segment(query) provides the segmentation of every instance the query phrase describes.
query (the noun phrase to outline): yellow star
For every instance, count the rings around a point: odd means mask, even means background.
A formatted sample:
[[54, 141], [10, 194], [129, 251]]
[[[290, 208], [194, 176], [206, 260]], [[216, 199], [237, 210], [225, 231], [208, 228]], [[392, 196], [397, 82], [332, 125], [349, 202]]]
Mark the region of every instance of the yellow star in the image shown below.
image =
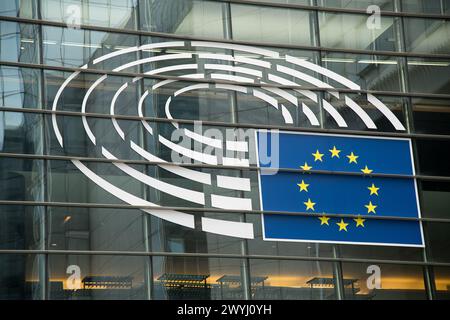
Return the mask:
[[362, 219], [359, 215], [358, 217], [359, 218], [353, 219], [356, 223], [356, 227], [360, 226], [365, 227], [364, 224], [364, 223], [366, 219]]
[[312, 169], [312, 166], [307, 166], [309, 165], [305, 162], [306, 163], [302, 166], [299, 167], [305, 171], [310, 171], [308, 170]]
[[370, 195], [373, 195], [374, 194], [378, 196], [378, 190], [381, 188], [376, 187], [372, 182], [372, 186], [368, 187], [368, 188], [370, 191]]
[[319, 225], [327, 224], [325, 225], [329, 225], [329, 222], [328, 222], [330, 218], [325, 216], [325, 215], [318, 217], [321, 222], [322, 223]]
[[373, 172], [373, 170], [369, 169], [367, 166], [367, 164], [364, 169], [361, 169], [361, 171], [365, 174], [369, 174]]
[[308, 197], [308, 201], [303, 203], [306, 205], [306, 210], [309, 210], [310, 209], [314, 211], [314, 205], [317, 203], [312, 202]]
[[336, 223], [339, 227], [339, 231], [345, 230], [347, 233], [347, 229], [348, 223], [345, 223], [343, 219], [341, 219], [341, 221], [337, 223]]
[[309, 185], [310, 184], [306, 184], [303, 179], [301, 182], [302, 183], [297, 184], [300, 188], [300, 192], [303, 191], [304, 191], [308, 192], [308, 189], [307, 189]]
[[376, 207], [377, 209], [377, 206], [372, 204], [371, 200], [368, 205], [366, 205], [364, 206], [368, 209], [368, 213], [372, 212], [375, 213], [376, 213], [375, 210]]
[[332, 158], [335, 157], [339, 158], [339, 154], [341, 151], [342, 150], [338, 150], [335, 145], [334, 147], [333, 145], [333, 149], [328, 150], [331, 152], [331, 156]]
[[322, 158], [324, 155], [325, 154], [321, 154], [318, 149], [317, 151], [316, 149], [316, 153], [312, 153], [312, 154], [314, 157], [314, 161], [321, 161], [321, 162], [323, 161]]
[[357, 161], [356, 161], [359, 156], [357, 156], [352, 152], [350, 153], [352, 154], [345, 156], [349, 158], [349, 163], [353, 163], [351, 162], [357, 163]]

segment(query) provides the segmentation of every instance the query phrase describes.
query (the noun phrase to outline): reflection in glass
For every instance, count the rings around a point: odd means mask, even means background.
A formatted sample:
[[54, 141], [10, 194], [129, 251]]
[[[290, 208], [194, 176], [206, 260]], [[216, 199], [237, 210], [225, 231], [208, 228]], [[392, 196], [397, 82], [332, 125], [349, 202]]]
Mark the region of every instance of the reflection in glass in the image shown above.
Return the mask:
[[422, 216], [436, 218], [450, 218], [450, 183], [445, 181], [420, 181], [420, 193]]
[[12, 1], [0, 1], [0, 15], [7, 16], [17, 17], [30, 18], [34, 18], [37, 14], [36, 15], [37, 9], [37, 5], [36, 0], [16, 0]]
[[191, 36], [213, 37], [221, 39], [225, 36], [224, 31], [224, 12], [222, 11], [225, 5], [214, 1], [184, 0], [139, 0], [140, 12], [141, 29], [145, 31], [149, 31], [179, 34]]
[[48, 260], [49, 284], [49, 298], [52, 300], [92, 300], [147, 299], [145, 278], [147, 273], [146, 266], [146, 261], [148, 257], [124, 256], [94, 255], [49, 255]]
[[276, 43], [300, 45], [312, 45], [312, 40], [310, 32], [309, 11], [268, 7], [262, 7], [243, 5], [231, 4], [231, 12], [233, 40], [256, 41], [270, 43]]
[[366, 24], [368, 15], [365, 15], [319, 12], [320, 41], [322, 46], [326, 47], [337, 48], [356, 49], [388, 51], [394, 51], [398, 50], [395, 39], [394, 26], [394, 18], [382, 15], [380, 18], [380, 27], [369, 29]]
[[440, 300], [450, 300], [450, 268], [448, 267], [433, 267], [435, 281], [436, 293], [436, 298]]
[[[363, 89], [385, 91], [400, 91], [400, 83], [399, 58], [391, 56], [369, 55], [360, 55], [340, 53], [325, 53], [322, 58], [322, 64], [325, 68], [329, 69], [346, 78], [356, 83]], [[343, 84], [337, 84], [334, 80], [330, 80], [330, 84], [341, 88]]]
[[329, 7], [349, 9], [367, 9], [370, 5], [374, 5], [379, 6], [381, 10], [386, 11], [394, 11], [394, 5], [392, 0], [321, 0], [318, 5], [325, 7]]
[[23, 201], [43, 201], [44, 189], [43, 164], [43, 160], [34, 160], [11, 158], [1, 157], [0, 160], [0, 184], [0, 200]]
[[448, 76], [450, 72], [450, 60], [430, 59], [408, 58], [408, 73], [411, 92], [437, 94], [450, 94], [450, 80]]
[[343, 276], [347, 281], [351, 281], [355, 284], [352, 290], [345, 289], [345, 299], [352, 300], [419, 300], [426, 299], [425, 287], [422, 267], [417, 266], [386, 264], [352, 263], [342, 263], [343, 272]]
[[161, 300], [176, 300], [193, 299], [206, 300], [229, 299], [243, 299], [245, 290], [243, 276], [240, 267], [241, 261], [237, 259], [195, 258], [173, 257], [153, 257], [153, 267], [154, 299]]
[[424, 231], [427, 243], [427, 255], [430, 261], [443, 262], [450, 262], [450, 250], [447, 249], [450, 247], [450, 223], [436, 223], [428, 222], [424, 224]]
[[[44, 64], [55, 66], [80, 67], [96, 58], [117, 50], [135, 46], [137, 45], [137, 36], [120, 34], [116, 34], [97, 31], [85, 30], [69, 28], [47, 27], [42, 26], [43, 42], [43, 52]], [[126, 54], [119, 57], [122, 64], [136, 60], [136, 54]], [[99, 68], [107, 68], [107, 61], [93, 66]]]
[[43, 19], [48, 20], [67, 23], [75, 26], [81, 24], [98, 26], [103, 27], [127, 29], [135, 29], [136, 1], [132, 0], [99, 1], [95, 0], [71, 0], [67, 1], [53, 0], [40, 0], [41, 4], [41, 15]]
[[417, 133], [444, 134], [450, 134], [450, 126], [447, 124], [450, 123], [450, 100], [419, 98], [414, 98], [412, 101], [412, 106], [414, 121], [414, 128]]
[[48, 250], [90, 250], [105, 251], [109, 250], [124, 251], [145, 251], [144, 244], [144, 230], [143, 223], [145, 213], [137, 209], [114, 209], [92, 208], [62, 207], [49, 207], [47, 217], [48, 228], [47, 243]]
[[38, 50], [39, 46], [38, 43], [39, 39], [38, 34], [38, 26], [29, 24], [21, 24], [14, 22], [4, 21], [0, 21], [0, 60], [15, 62], [20, 62], [37, 63], [39, 56]]
[[450, 54], [450, 22], [446, 20], [419, 18], [404, 18], [404, 28], [406, 48], [407, 51], [436, 54], [440, 53], [443, 54]]
[[332, 300], [336, 299], [336, 291], [335, 280], [332, 269], [332, 264], [328, 262], [303, 261], [263, 260], [250, 260], [250, 271], [252, 283], [252, 295], [253, 299], [265, 299], [288, 300], [292, 299], [307, 300]]
[[40, 71], [37, 69], [21, 68], [2, 66], [0, 66], [0, 106], [8, 107], [27, 108], [40, 108], [41, 104], [39, 80], [40, 78]]
[[43, 256], [35, 255], [11, 254], [6, 254], [2, 253], [0, 256], [0, 300], [38, 300], [43, 298], [41, 292], [42, 286], [39, 277], [39, 262]]

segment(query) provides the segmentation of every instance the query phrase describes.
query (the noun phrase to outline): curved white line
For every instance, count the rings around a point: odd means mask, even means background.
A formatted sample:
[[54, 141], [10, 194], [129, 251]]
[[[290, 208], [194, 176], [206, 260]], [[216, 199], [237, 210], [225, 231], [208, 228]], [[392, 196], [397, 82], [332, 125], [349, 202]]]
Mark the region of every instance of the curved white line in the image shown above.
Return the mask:
[[[289, 80], [283, 78], [272, 74], [268, 74], [268, 79], [282, 85], [285, 85], [298, 86], [298, 84]], [[316, 94], [312, 91], [308, 90], [303, 90], [295, 89], [294, 91], [298, 92], [299, 93], [308, 98], [316, 103], [318, 103], [318, 99]]]
[[[167, 119], [172, 120], [173, 120], [173, 118], [170, 112], [170, 105], [172, 97], [171, 96], [166, 100], [165, 107], [165, 112]], [[171, 122], [174, 127], [178, 129], [179, 127], [178, 123], [176, 122]]]
[[190, 91], [202, 89], [209, 89], [209, 84], [205, 83], [199, 83], [201, 84], [196, 84], [185, 87], [178, 90], [173, 94], [175, 97], [179, 95]]
[[319, 126], [320, 124], [317, 118], [310, 108], [304, 103], [302, 103], [302, 110], [303, 112], [307, 117], [310, 123], [315, 126]]
[[277, 65], [277, 71], [284, 73], [304, 81], [314, 85], [320, 88], [325, 88], [334, 89], [333, 87], [326, 83], [311, 76], [299, 71], [281, 65]]
[[192, 58], [192, 54], [188, 53], [180, 53], [176, 54], [170, 54], [154, 56], [141, 59], [133, 61], [115, 68], [111, 71], [118, 72], [131, 67], [142, 64], [153, 62], [168, 60], [177, 59], [187, 59]]
[[211, 73], [211, 78], [214, 79], [228, 80], [230, 81], [246, 83], [254, 83], [254, 80], [246, 77], [236, 76], [235, 75], [219, 74], [213, 73], [212, 75]]
[[254, 96], [263, 100], [271, 105], [276, 109], [279, 109], [277, 99], [274, 98], [256, 89], [253, 89], [253, 94]]
[[197, 133], [187, 129], [184, 129], [184, 134], [192, 139], [197, 141], [203, 144], [206, 144], [213, 147], [217, 148], [222, 149], [222, 141], [218, 139], [211, 138]]
[[217, 42], [195, 41], [191, 41], [191, 46], [194, 47], [211, 47], [215, 48], [228, 49], [253, 53], [268, 57], [276, 58], [280, 57], [278, 52], [273, 51], [265, 49], [258, 48], [242, 45], [223, 43]]
[[377, 128], [375, 124], [369, 116], [357, 103], [347, 96], [345, 96], [345, 101], [346, 105], [352, 109], [361, 119], [367, 127], [371, 129], [375, 129]]
[[[143, 109], [143, 104], [145, 99], [149, 93], [147, 89], [142, 96], [140, 98], [138, 104], [138, 116], [144, 118]], [[141, 120], [141, 122], [146, 130], [152, 135], [153, 135], [153, 130], [151, 126], [145, 120]]]
[[282, 115], [286, 124], [293, 124], [293, 119], [288, 109], [283, 105], [281, 105], [282, 109]]
[[229, 61], [234, 62], [238, 62], [246, 64], [249, 64], [265, 68], [270, 69], [271, 65], [271, 63], [255, 59], [239, 56], [233, 56], [224, 54], [204, 53], [200, 53], [199, 56], [200, 59], [211, 59]]
[[346, 122], [340, 114], [329, 102], [324, 99], [322, 101], [324, 110], [328, 112], [334, 120], [335, 120], [339, 127], [347, 127], [347, 123]]
[[164, 67], [160, 68], [145, 72], [144, 74], [152, 75], [160, 73], [175, 71], [179, 70], [192, 69], [198, 69], [198, 65], [196, 64], [182, 64], [184, 65], [179, 65]]
[[242, 86], [233, 85], [229, 84], [215, 84], [215, 86], [217, 89], [221, 89], [235, 91], [243, 93], [248, 93], [248, 91], [246, 87]]
[[[180, 187], [167, 183], [144, 174], [141, 172], [131, 167], [126, 164], [122, 163], [113, 162], [114, 167], [115, 166], [130, 176], [151, 187], [163, 192], [187, 201], [203, 205], [205, 205], [205, 198], [204, 193]], [[102, 147], [102, 153], [105, 158], [112, 160], [117, 160], [117, 158], [109, 152], [106, 148]]]
[[[172, 164], [166, 165], [162, 164], [158, 165], [165, 170], [180, 176], [188, 179], [194, 181], [204, 184], [211, 185], [211, 175], [207, 173], [201, 172], [178, 166]], [[132, 149], [146, 160], [156, 162], [167, 162], [162, 159], [152, 154], [139, 146], [132, 141], [130, 143]]]
[[234, 72], [246, 74], [261, 78], [263, 76], [261, 71], [255, 70], [249, 68], [241, 67], [237, 67], [228, 65], [218, 64], [205, 64], [204, 67], [206, 69], [217, 70]]
[[384, 105], [381, 101], [371, 94], [367, 94], [368, 100], [371, 103], [386, 117], [387, 117], [396, 130], [407, 130], [399, 120], [386, 105]]
[[[128, 83], [125, 83], [117, 90], [112, 99], [112, 101], [110, 107], [110, 114], [114, 116], [115, 114], [115, 104], [117, 99], [121, 93], [123, 91], [128, 87]], [[122, 139], [123, 140], [125, 140], [125, 134], [123, 131], [115, 118], [112, 118], [112, 122], [114, 127], [116, 131]]]
[[[107, 78], [107, 75], [103, 75], [103, 76], [96, 80], [89, 88], [84, 97], [82, 104], [82, 111], [81, 109], [82, 114], [85, 114], [87, 101], [90, 95], [95, 88], [103, 81]], [[86, 116], [83, 115], [82, 118], [83, 127], [84, 127], [87, 134], [89, 138], [94, 145], [96, 145], [96, 138], [89, 126]]]
[[[135, 196], [119, 188], [97, 175], [78, 160], [71, 160], [74, 165], [87, 177], [96, 184], [109, 193], [115, 196], [121, 200], [131, 205], [142, 206], [159, 206], [155, 204]], [[167, 221], [171, 222], [193, 229], [195, 228], [194, 216], [189, 214], [171, 210], [145, 209], [140, 209], [143, 211]]]

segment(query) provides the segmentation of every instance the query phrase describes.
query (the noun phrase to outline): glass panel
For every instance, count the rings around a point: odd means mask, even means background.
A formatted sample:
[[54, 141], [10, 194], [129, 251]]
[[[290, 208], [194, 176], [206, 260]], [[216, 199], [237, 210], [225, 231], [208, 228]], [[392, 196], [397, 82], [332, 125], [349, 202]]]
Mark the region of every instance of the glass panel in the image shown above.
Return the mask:
[[392, 0], [323, 0], [319, 1], [319, 5], [325, 7], [331, 7], [349, 9], [361, 9], [366, 10], [369, 6], [374, 5], [379, 6], [381, 10], [386, 11], [394, 11], [394, 4]]
[[40, 71], [37, 69], [21, 68], [0, 66], [0, 78], [1, 76], [0, 85], [0, 106], [8, 107], [27, 108], [41, 108], [40, 79]]
[[113, 28], [128, 29], [135, 29], [135, 22], [136, 0], [117, 0], [113, 1], [101, 0], [70, 0], [66, 1], [54, 0], [41, 0], [41, 14], [43, 19], [48, 20], [67, 23], [70, 26], [78, 27], [81, 24]]
[[420, 172], [425, 175], [435, 175], [450, 176], [450, 166], [448, 165], [450, 162], [450, 140], [432, 140], [426, 139], [421, 140], [416, 140], [416, 144], [418, 156], [418, 161]]
[[450, 100], [418, 98], [412, 99], [414, 122], [414, 128], [417, 133], [446, 134], [450, 136], [450, 126], [447, 124], [450, 123]]
[[404, 18], [404, 28], [406, 48], [407, 51], [427, 53], [438, 54], [438, 53], [445, 54], [450, 54], [450, 22], [444, 20], [417, 18]]
[[422, 267], [405, 265], [381, 264], [371, 265], [367, 263], [342, 263], [344, 282], [353, 283], [350, 287], [345, 289], [345, 299], [352, 300], [419, 300], [426, 299], [426, 294]]
[[268, 7], [262, 7], [243, 5], [239, 5], [231, 4], [232, 31], [234, 40], [255, 41], [270, 43], [290, 44], [301, 45], [310, 45], [314, 42], [311, 37], [309, 17], [310, 11]]
[[89, 250], [106, 251], [110, 250], [123, 251], [145, 251], [144, 242], [145, 237], [144, 232], [144, 217], [145, 213], [136, 209], [115, 209], [64, 207], [49, 207], [47, 219], [48, 227], [47, 246], [49, 250]]
[[332, 263], [315, 261], [298, 261], [262, 260], [250, 260], [250, 271], [252, 283], [252, 299], [259, 299], [290, 300], [292, 299], [305, 300], [332, 300], [336, 299], [335, 279], [333, 275], [332, 267]]
[[41, 231], [43, 224], [43, 219], [45, 211], [45, 207], [39, 207], [20, 205], [0, 205], [0, 249], [19, 250], [23, 249], [25, 250], [42, 249], [43, 247], [41, 241], [42, 239], [40, 230]]
[[420, 93], [443, 94], [450, 94], [450, 82], [448, 75], [450, 72], [450, 60], [426, 59], [408, 58], [408, 71], [410, 87], [410, 92]]
[[448, 14], [450, 11], [450, 0], [402, 0], [402, 11], [407, 12], [427, 13], [434, 14]]
[[244, 291], [241, 270], [240, 266], [242, 262], [237, 259], [195, 258], [173, 257], [153, 257], [153, 265], [154, 299], [161, 300], [185, 300], [189, 299], [202, 300], [237, 299], [243, 300], [244, 296]]
[[43, 127], [42, 115], [29, 113], [11, 112], [0, 112], [0, 152], [33, 154], [42, 154], [43, 150], [43, 144], [42, 125]]
[[44, 188], [43, 169], [43, 161], [1, 157], [0, 160], [0, 168], [2, 169], [0, 172], [0, 200], [23, 201], [43, 201]]
[[423, 248], [392, 247], [384, 246], [373, 246], [351, 245], [338, 245], [339, 250], [338, 251], [341, 258], [371, 259], [392, 260], [420, 261], [422, 261], [423, 257]]
[[420, 181], [419, 185], [421, 192], [420, 191], [421, 199], [421, 206], [422, 216], [426, 217], [439, 218], [450, 218], [450, 182], [430, 181]]
[[6, 61], [17, 62], [37, 63], [39, 60], [39, 52], [38, 54], [39, 47], [37, 42], [39, 38], [38, 35], [38, 26], [29, 24], [21, 24], [14, 22], [4, 21], [0, 21], [0, 60]]
[[440, 300], [450, 300], [450, 268], [448, 267], [433, 267], [435, 281], [436, 291], [436, 298]]
[[373, 28], [368, 28], [366, 24], [370, 22], [368, 15], [346, 14], [338, 13], [319, 12], [320, 41], [322, 46], [334, 48], [355, 49], [390, 51], [394, 51], [398, 50], [396, 43], [394, 28], [394, 17], [380, 16], [380, 25]]
[[427, 222], [424, 224], [425, 228], [425, 234], [427, 242], [427, 251], [429, 260], [439, 262], [450, 262], [450, 250], [447, 249], [450, 247], [450, 223], [435, 223]]
[[49, 271], [49, 299], [54, 300], [102, 300], [147, 299], [146, 292], [146, 284], [145, 280], [148, 273], [147, 266], [148, 257], [124, 256], [92, 255], [49, 255], [48, 259]]
[[[400, 82], [401, 84], [400, 68], [399, 70], [400, 59], [396, 57], [375, 55], [359, 55], [339, 53], [327, 53], [322, 55], [322, 64], [325, 68], [329, 69], [359, 85], [363, 89], [385, 91], [401, 91]], [[333, 86], [346, 88], [341, 84], [329, 79], [329, 83]]]
[[[96, 58], [117, 50], [126, 48], [136, 46], [138, 41], [138, 37], [133, 35], [117, 34], [95, 31], [53, 27], [42, 27], [43, 37], [43, 50], [44, 64], [55, 66], [80, 67]], [[122, 63], [126, 63], [136, 60], [136, 53], [121, 55], [119, 58]], [[92, 67], [102, 68], [106, 68], [106, 62], [93, 65]]]
[[36, 13], [37, 9], [37, 5], [35, 0], [12, 0], [8, 1], [0, 1], [0, 15], [27, 18], [33, 18], [38, 15]]
[[34, 255], [10, 254], [1, 253], [0, 256], [0, 300], [37, 300], [41, 299], [41, 288], [39, 280], [39, 261], [42, 256]]
[[224, 28], [226, 23], [222, 9], [224, 5], [215, 1], [181, 0], [139, 0], [140, 12], [141, 29], [145, 31], [150, 31], [179, 34], [191, 36], [199, 36], [221, 38], [225, 37]]

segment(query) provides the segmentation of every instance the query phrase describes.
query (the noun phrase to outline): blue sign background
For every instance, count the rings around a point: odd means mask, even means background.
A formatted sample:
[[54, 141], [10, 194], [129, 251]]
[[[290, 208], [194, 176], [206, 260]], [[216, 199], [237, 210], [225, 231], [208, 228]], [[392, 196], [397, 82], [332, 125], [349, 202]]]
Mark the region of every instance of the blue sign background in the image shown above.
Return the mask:
[[[361, 170], [366, 167], [377, 173], [413, 175], [414, 171], [409, 139], [380, 138], [315, 134], [303, 134], [279, 132], [279, 167], [300, 169], [305, 162], [315, 170], [319, 170], [360, 173], [360, 175], [279, 172], [274, 175], [260, 175], [261, 207], [267, 211], [274, 211], [314, 213], [330, 218], [325, 224], [316, 216], [308, 216], [273, 214], [263, 214], [264, 238], [276, 240], [396, 245], [403, 246], [423, 246], [422, 228], [419, 221], [414, 221], [379, 219], [369, 219], [364, 216], [414, 217], [420, 217], [415, 180], [411, 178], [372, 177], [370, 174], [363, 174]], [[326, 214], [344, 214], [361, 215], [364, 220], [359, 226], [353, 218], [330, 217]], [[330, 150], [334, 147], [340, 151], [338, 156], [332, 157]], [[350, 163], [348, 156], [352, 153], [358, 156], [355, 162]], [[317, 160], [313, 155], [318, 150], [322, 155], [322, 161]], [[307, 190], [300, 190], [299, 185], [302, 181], [308, 185]], [[379, 188], [376, 195], [368, 189], [373, 185]], [[306, 206], [308, 199], [314, 204], [313, 209]], [[259, 142], [265, 132], [258, 132], [257, 137]], [[261, 170], [271, 165], [260, 163]], [[375, 207], [371, 212], [367, 206], [371, 204]], [[347, 224], [343, 230], [337, 223]], [[270, 132], [268, 140], [270, 150]]]

